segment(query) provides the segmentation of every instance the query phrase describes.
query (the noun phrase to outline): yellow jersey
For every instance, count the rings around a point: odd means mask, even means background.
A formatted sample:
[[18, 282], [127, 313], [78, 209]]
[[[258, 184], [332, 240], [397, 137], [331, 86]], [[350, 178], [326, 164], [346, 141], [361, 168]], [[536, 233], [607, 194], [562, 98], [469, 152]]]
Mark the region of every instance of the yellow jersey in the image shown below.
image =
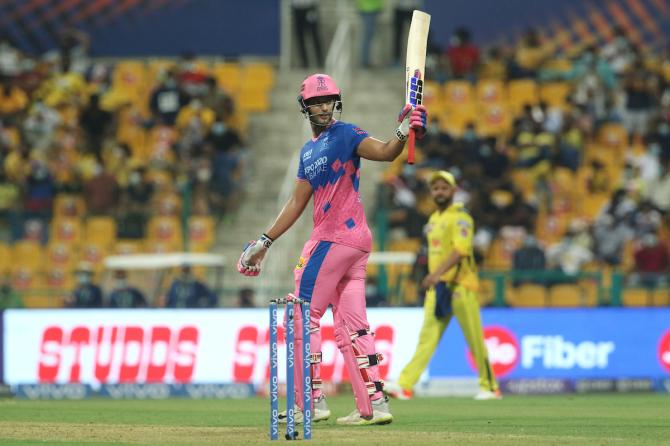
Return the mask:
[[441, 280], [455, 283], [473, 291], [478, 291], [479, 283], [477, 269], [474, 259], [472, 244], [474, 229], [474, 222], [462, 203], [454, 203], [441, 213], [438, 209], [430, 216], [427, 227], [428, 257], [428, 268], [430, 273], [436, 270], [450, 255], [453, 251], [457, 251], [463, 256], [460, 262], [460, 270], [457, 264], [441, 276]]

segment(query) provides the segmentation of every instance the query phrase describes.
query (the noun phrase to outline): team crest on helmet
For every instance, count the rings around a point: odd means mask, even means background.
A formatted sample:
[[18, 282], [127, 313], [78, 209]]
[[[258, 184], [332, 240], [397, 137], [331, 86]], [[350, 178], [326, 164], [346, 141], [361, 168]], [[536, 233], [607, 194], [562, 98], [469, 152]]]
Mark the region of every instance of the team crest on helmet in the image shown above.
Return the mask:
[[324, 77], [320, 76], [319, 76], [315, 79], [317, 79], [317, 91], [321, 91], [329, 89], [328, 88], [326, 84], [326, 80]]

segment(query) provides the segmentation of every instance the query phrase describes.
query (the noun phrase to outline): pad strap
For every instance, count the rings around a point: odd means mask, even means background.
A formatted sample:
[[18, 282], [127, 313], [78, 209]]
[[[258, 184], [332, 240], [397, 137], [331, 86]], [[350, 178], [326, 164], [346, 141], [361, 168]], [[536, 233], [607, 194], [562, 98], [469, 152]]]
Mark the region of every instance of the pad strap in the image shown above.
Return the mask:
[[312, 379], [311, 381], [312, 385], [312, 389], [314, 390], [318, 389], [322, 389], [323, 385], [322, 383], [322, 379]]
[[311, 364], [317, 364], [322, 362], [322, 352], [316, 352], [311, 354], [310, 361]]
[[383, 357], [380, 353], [376, 353], [372, 355], [362, 355], [356, 356], [358, 365], [360, 369], [364, 369], [373, 366], [377, 365], [383, 361]]
[[357, 337], [368, 335], [374, 335], [374, 331], [373, 333], [370, 329], [362, 329], [354, 332], [350, 334], [351, 341], [354, 342]]
[[372, 382], [367, 382], [366, 384], [367, 390], [369, 395], [372, 395], [379, 391], [383, 391], [383, 381], [374, 381]]

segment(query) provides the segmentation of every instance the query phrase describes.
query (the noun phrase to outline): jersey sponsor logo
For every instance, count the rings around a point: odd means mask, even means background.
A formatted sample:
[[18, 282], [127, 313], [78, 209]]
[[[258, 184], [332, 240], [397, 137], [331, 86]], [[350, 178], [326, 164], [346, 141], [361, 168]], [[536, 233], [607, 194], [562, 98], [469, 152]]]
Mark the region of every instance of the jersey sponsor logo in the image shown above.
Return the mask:
[[295, 268], [297, 270], [299, 270], [305, 267], [306, 263], [306, 258], [304, 257], [300, 257], [298, 262]]
[[414, 106], [422, 104], [423, 92], [423, 81], [421, 78], [421, 74], [420, 70], [415, 70], [414, 75], [410, 80], [410, 86], [409, 101], [412, 106]]
[[312, 154], [312, 149], [311, 149], [307, 151], [303, 154], [303, 162], [310, 158]]
[[670, 330], [667, 330], [661, 337], [658, 348], [658, 358], [662, 366], [666, 371], [670, 373]]
[[318, 174], [327, 171], [327, 164], [328, 158], [325, 156], [317, 158], [318, 159], [304, 168], [304, 172], [306, 177], [310, 180], [314, 179]]
[[361, 135], [367, 134], [365, 133], [367, 132], [359, 127], [354, 127], [353, 129], [356, 134]]

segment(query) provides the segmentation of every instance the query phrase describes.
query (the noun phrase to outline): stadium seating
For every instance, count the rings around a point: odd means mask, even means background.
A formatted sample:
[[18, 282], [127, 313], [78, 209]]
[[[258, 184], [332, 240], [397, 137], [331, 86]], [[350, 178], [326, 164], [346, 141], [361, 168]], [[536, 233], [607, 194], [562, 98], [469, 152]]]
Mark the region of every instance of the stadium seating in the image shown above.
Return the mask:
[[533, 284], [522, 284], [515, 288], [510, 286], [506, 287], [506, 302], [513, 307], [543, 307], [547, 306], [548, 300], [548, 295], [547, 288], [544, 286]]

